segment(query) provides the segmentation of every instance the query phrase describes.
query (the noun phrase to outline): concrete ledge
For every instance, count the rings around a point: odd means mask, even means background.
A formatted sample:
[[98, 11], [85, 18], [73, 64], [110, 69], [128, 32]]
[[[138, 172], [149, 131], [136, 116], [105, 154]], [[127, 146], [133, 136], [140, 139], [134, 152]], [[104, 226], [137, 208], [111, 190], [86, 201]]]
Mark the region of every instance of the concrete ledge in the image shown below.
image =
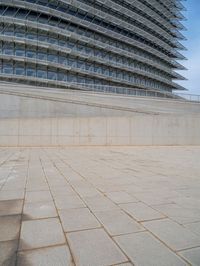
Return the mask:
[[131, 117], [101, 117], [65, 118], [30, 118], [0, 119], [0, 146], [61, 146], [70, 145], [74, 146], [81, 145], [200, 145], [200, 115], [190, 115], [184, 116], [176, 115], [136, 115]]

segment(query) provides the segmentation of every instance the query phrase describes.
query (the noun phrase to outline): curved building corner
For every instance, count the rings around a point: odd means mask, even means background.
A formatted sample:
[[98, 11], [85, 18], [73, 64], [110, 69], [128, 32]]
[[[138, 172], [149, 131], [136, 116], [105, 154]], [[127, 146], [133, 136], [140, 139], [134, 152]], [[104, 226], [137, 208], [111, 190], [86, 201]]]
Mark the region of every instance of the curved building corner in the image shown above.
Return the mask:
[[120, 93], [134, 94], [136, 90], [146, 91], [150, 93], [157, 91], [170, 94], [174, 90], [185, 89], [174, 81], [183, 78], [176, 70], [185, 68], [177, 61], [184, 59], [179, 50], [185, 49], [180, 42], [185, 37], [179, 32], [184, 29], [181, 22], [184, 18], [181, 12], [184, 8], [181, 0], [137, 0], [133, 1], [123, 0], [76, 0], [72, 1], [52, 0], [14, 0], [10, 1], [2, 0], [0, 4], [0, 58], [1, 62], [0, 79], [4, 81], [55, 87], [81, 89], [104, 90], [112, 92], [114, 90]]

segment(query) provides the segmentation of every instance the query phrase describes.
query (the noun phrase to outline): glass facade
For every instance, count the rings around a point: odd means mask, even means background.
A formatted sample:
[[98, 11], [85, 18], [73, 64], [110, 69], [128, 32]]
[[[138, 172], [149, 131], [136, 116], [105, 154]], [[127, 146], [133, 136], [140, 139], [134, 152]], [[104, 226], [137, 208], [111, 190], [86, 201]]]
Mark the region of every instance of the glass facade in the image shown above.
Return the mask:
[[121, 92], [125, 89], [129, 92], [140, 89], [164, 92], [171, 92], [176, 89], [184, 89], [173, 80], [184, 79], [180, 74], [176, 73], [175, 69], [185, 69], [177, 61], [185, 58], [177, 51], [185, 48], [178, 42], [185, 37], [179, 32], [184, 29], [180, 21], [184, 19], [181, 11], [184, 7], [180, 0], [137, 0], [133, 1], [123, 0], [108, 1], [84, 0], [65, 1], [53, 0], [14, 0], [10, 1], [2, 0], [0, 6], [0, 76], [1, 80], [33, 84], [71, 88], [104, 90], [106, 88]]

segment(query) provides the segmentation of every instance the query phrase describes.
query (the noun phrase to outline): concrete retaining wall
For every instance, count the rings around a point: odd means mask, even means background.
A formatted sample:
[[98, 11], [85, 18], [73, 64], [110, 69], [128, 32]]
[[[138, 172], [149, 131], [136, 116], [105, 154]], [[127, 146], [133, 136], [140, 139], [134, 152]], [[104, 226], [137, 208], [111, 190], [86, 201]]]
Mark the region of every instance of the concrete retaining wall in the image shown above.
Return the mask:
[[0, 119], [0, 146], [48, 146], [71, 145], [200, 145], [200, 115], [177, 116], [171, 115], [136, 115], [131, 117], [118, 117], [64, 118], [44, 118], [30, 119], [32, 118], [22, 119], [18, 118], [12, 119]]

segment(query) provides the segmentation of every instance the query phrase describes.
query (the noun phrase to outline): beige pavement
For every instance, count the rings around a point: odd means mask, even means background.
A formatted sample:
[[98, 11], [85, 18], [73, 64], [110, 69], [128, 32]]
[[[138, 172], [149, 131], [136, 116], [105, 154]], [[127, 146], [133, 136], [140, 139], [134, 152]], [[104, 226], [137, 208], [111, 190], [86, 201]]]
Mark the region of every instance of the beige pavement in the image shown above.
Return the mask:
[[200, 147], [127, 147], [77, 147], [55, 148], [0, 148], [0, 265], [9, 266], [16, 265], [21, 266], [66, 266], [70, 265], [99, 266], [123, 265], [154, 266], [200, 265]]

